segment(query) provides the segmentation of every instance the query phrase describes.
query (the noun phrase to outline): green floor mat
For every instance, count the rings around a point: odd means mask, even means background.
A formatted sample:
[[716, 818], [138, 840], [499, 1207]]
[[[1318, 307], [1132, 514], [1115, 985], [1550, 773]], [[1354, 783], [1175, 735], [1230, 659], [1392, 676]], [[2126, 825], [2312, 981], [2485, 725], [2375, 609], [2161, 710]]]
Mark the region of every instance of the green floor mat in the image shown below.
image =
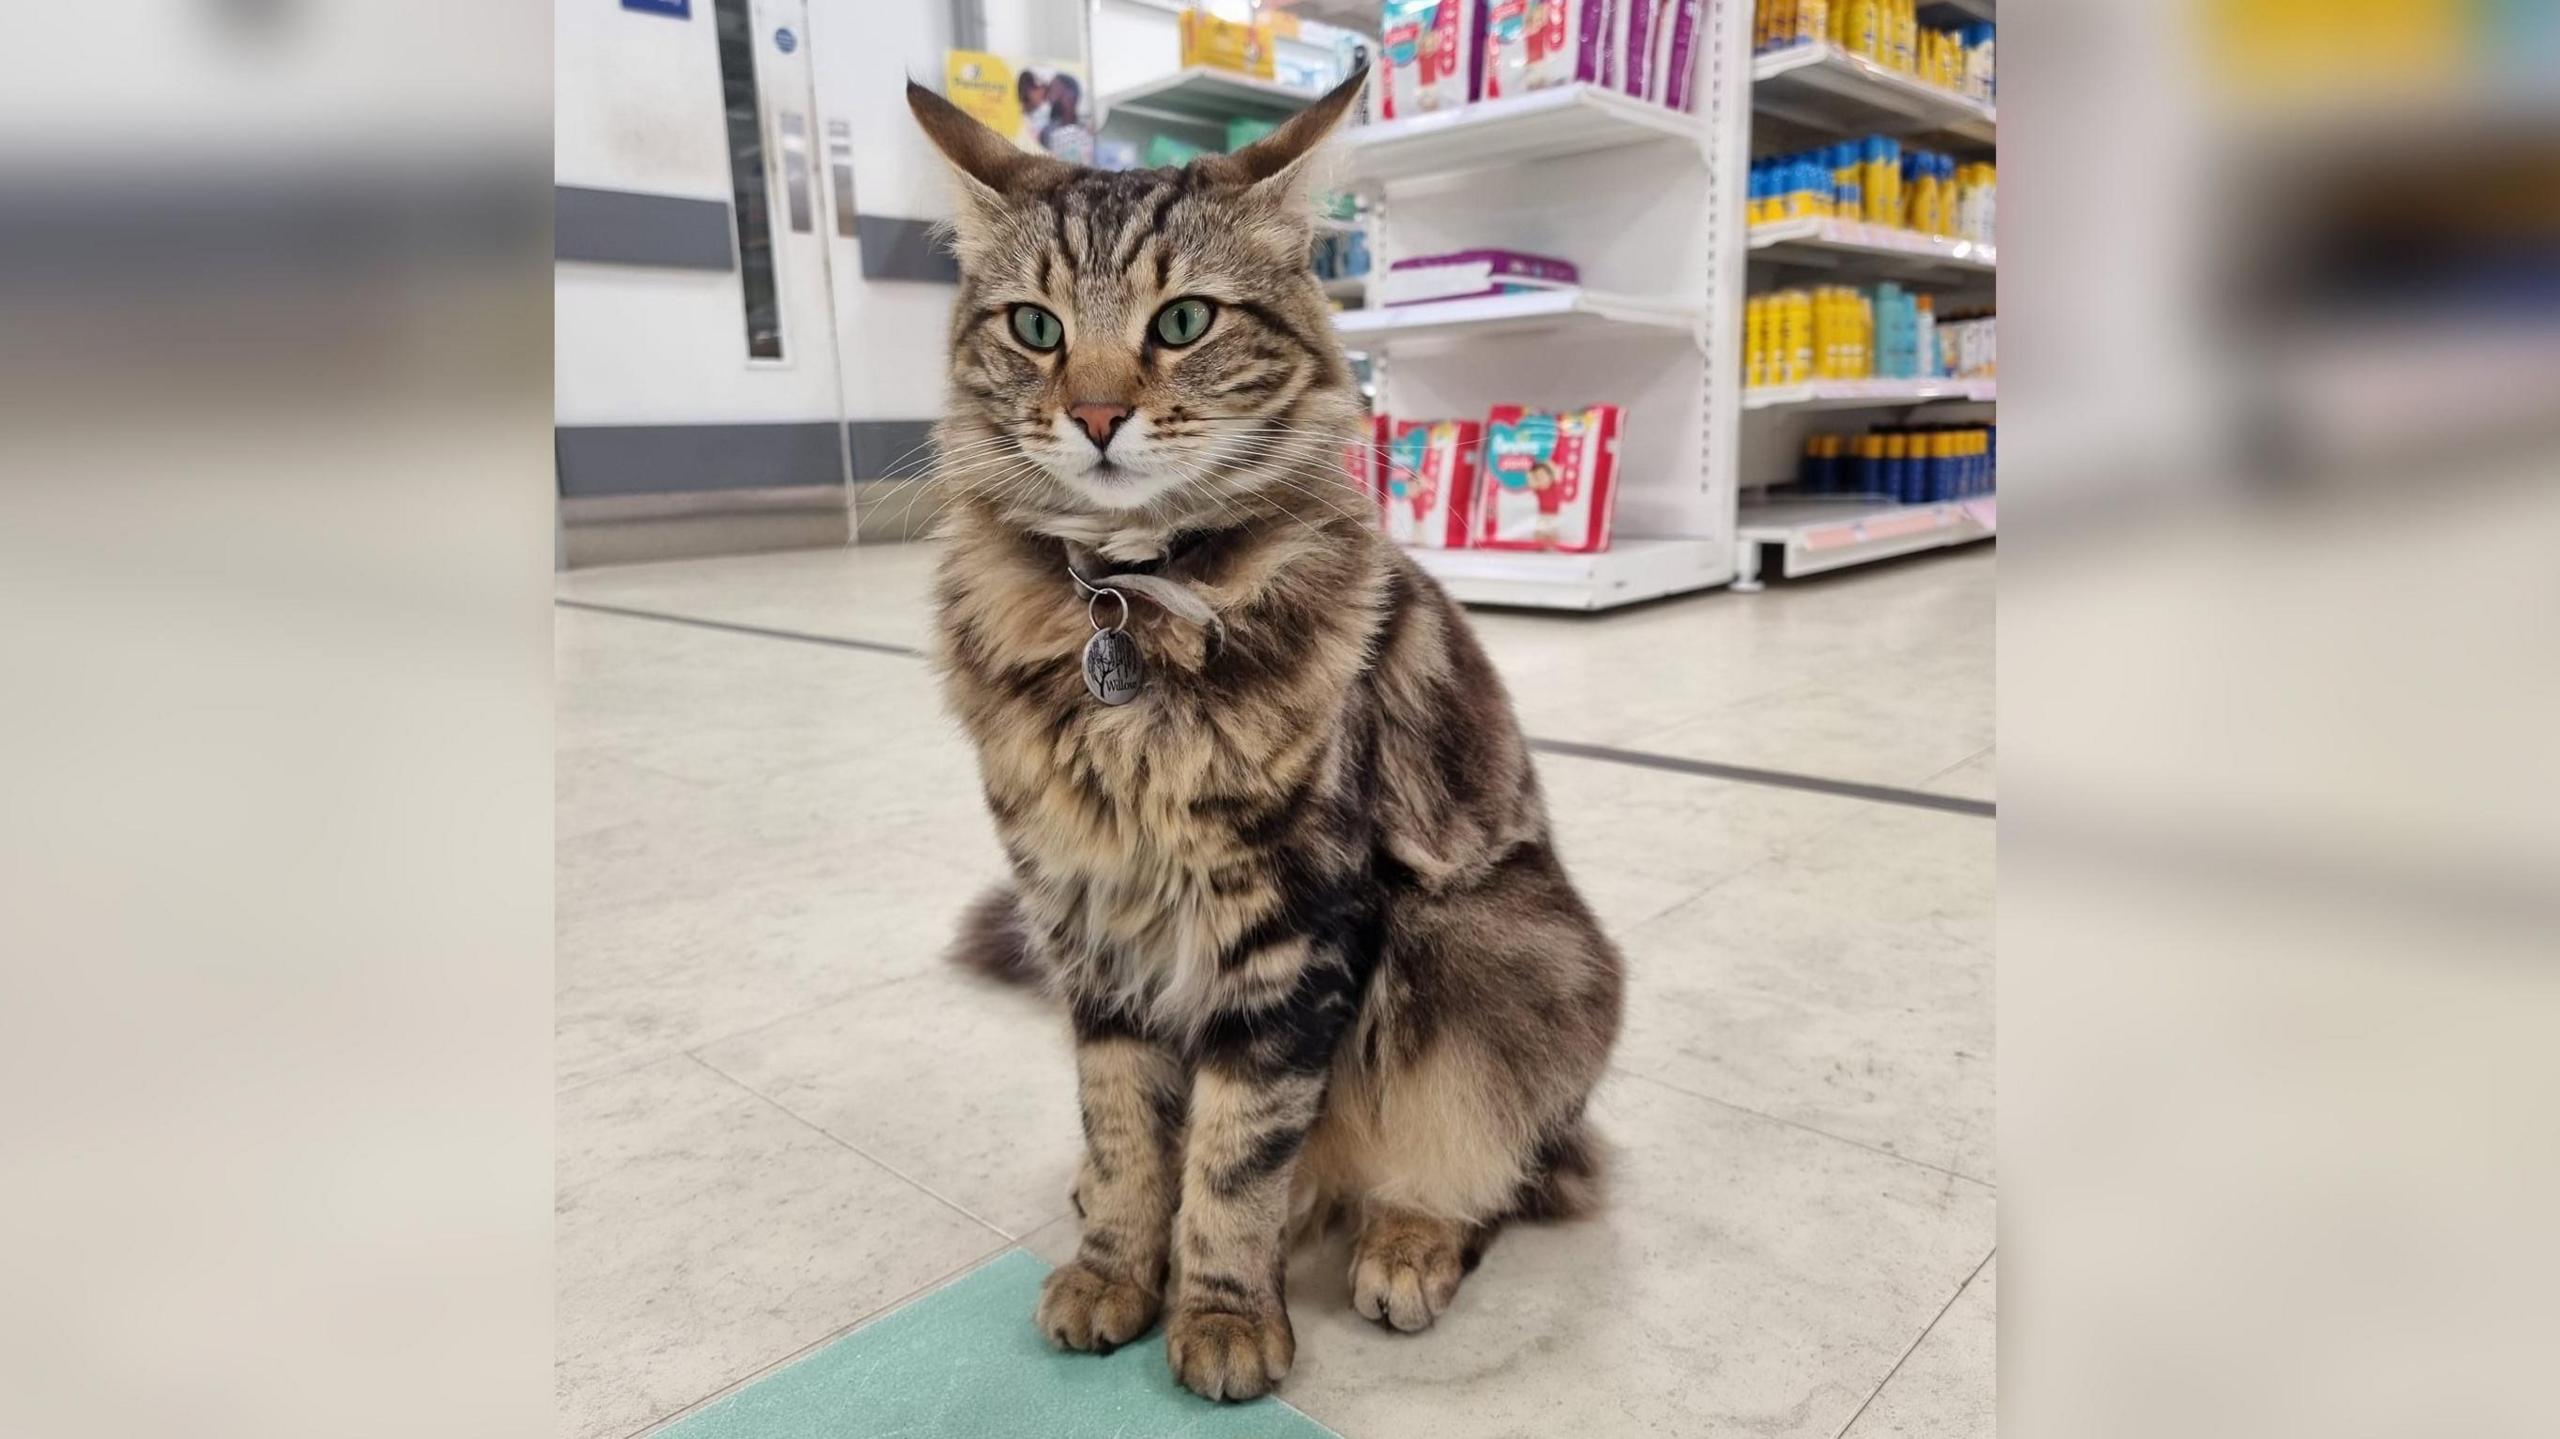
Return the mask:
[[1339, 1439], [1329, 1430], [1273, 1397], [1244, 1404], [1217, 1404], [1192, 1395], [1174, 1382], [1165, 1358], [1161, 1328], [1106, 1358], [1053, 1351], [1036, 1333], [1029, 1319], [1049, 1266], [1028, 1252], [1015, 1249], [660, 1432], [664, 1439], [1108, 1439]]

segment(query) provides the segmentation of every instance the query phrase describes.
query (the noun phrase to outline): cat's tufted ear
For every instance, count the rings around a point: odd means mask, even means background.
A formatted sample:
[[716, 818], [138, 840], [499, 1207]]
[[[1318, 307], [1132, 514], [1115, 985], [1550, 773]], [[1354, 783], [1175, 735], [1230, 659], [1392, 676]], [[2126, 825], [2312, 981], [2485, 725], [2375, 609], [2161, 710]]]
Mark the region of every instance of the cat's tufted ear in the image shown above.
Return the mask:
[[1304, 208], [1314, 177], [1313, 158], [1350, 112], [1368, 80], [1370, 67], [1363, 67], [1266, 136], [1229, 155], [1208, 157], [1196, 162], [1214, 180], [1250, 187], [1280, 200], [1293, 209]]
[[956, 171], [965, 198], [983, 204], [1009, 193], [1040, 189], [1063, 177], [1071, 167], [1051, 156], [1025, 151], [974, 119], [941, 96], [910, 79], [906, 91], [909, 107], [923, 132]]

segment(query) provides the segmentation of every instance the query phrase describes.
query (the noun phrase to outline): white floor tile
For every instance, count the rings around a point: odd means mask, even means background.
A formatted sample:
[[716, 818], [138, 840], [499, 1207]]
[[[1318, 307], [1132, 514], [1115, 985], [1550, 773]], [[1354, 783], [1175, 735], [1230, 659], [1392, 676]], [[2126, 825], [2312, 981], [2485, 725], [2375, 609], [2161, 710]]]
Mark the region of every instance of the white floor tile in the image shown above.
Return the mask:
[[1865, 813], [1778, 859], [1724, 883], [1623, 937], [1631, 975], [1627, 1022], [1618, 1055], [1619, 1065], [1689, 1091], [1983, 1180], [1993, 1179], [1995, 1128], [1991, 874], [1992, 824], [1986, 820], [1870, 804]]
[[566, 598], [630, 608], [662, 610], [733, 623], [916, 646], [928, 644], [930, 631], [930, 573], [939, 548], [926, 542], [825, 549], [572, 571], [560, 577], [559, 593]]
[[[1019, 1236], [1053, 1262], [1074, 1252], [1066, 1195], [1079, 1144], [1064, 1022], [1040, 1000], [947, 971], [939, 957], [960, 907], [1002, 871], [967, 745], [942, 711], [929, 667], [908, 657], [559, 610], [560, 1378], [564, 1434], [617, 1437], [756, 1372]], [[1551, 754], [1538, 759], [1564, 860], [1631, 961], [1629, 1024], [1597, 1113], [1618, 1154], [1614, 1201], [1596, 1221], [1505, 1234], [1436, 1332], [1388, 1335], [1349, 1313], [1339, 1238], [1298, 1258], [1292, 1284], [1302, 1357], [1284, 1395], [1347, 1435], [1834, 1434], [1865, 1403], [1854, 1434], [1990, 1432], [1989, 1271], [1911, 1348], [1991, 1243], [1993, 1196], [1991, 1153], [1991, 822]], [[1476, 615], [1532, 734], [1991, 799], [1992, 561], [1987, 548], [1743, 596], [1705, 595], [1610, 616]], [[930, 545], [833, 550], [578, 572], [561, 577], [563, 597], [896, 645], [928, 642]]]
[[556, 1369], [562, 1433], [578, 1439], [617, 1439], [838, 1330], [1005, 1244], [1000, 1235], [689, 1059], [679, 1058], [603, 1079], [562, 1095], [558, 1125]]
[[1846, 685], [1817, 682], [1756, 697], [1629, 740], [1628, 747], [1676, 756], [1880, 785], [1911, 788], [1988, 747], [1994, 735], [1990, 698], [1951, 683], [1930, 689], [1877, 682]]
[[1920, 787], [1930, 791], [1989, 801], [1997, 801], [1996, 780], [1997, 759], [1996, 750], [1986, 751], [1932, 778]]
[[1064, 1009], [1041, 996], [936, 966], [910, 979], [864, 992], [701, 1051], [703, 1060], [1009, 1234], [1024, 1235], [1065, 1212], [1081, 1149], [1072, 1048]]
[[[1346, 1239], [1333, 1235], [1301, 1251], [1290, 1271], [1299, 1360], [1281, 1395], [1346, 1436], [1481, 1439], [1497, 1436], [1688, 1434], [1836, 1435], [1993, 1242], [1993, 1198], [1981, 1187], [1626, 1077], [1605, 1087], [1594, 1114], [1614, 1149], [1610, 1204], [1598, 1217], [1563, 1225], [1516, 1225], [1499, 1237], [1440, 1323], [1422, 1335], [1399, 1335], [1360, 1318], [1349, 1307]], [[1071, 1219], [1034, 1234], [1030, 1246], [1055, 1261], [1073, 1254]]]
[[1825, 795], [1760, 785], [1749, 785], [1565, 755], [1541, 754], [1535, 757], [1563, 860], [1612, 935], [1621, 936], [1714, 885], [1797, 848], [1821, 832], [1849, 821], [1869, 805]]
[[1969, 1283], [1846, 1432], [1842, 1439], [1992, 1439], [1996, 1432], [1996, 1371], [1997, 1349], [1996, 1260], [1992, 1260]]

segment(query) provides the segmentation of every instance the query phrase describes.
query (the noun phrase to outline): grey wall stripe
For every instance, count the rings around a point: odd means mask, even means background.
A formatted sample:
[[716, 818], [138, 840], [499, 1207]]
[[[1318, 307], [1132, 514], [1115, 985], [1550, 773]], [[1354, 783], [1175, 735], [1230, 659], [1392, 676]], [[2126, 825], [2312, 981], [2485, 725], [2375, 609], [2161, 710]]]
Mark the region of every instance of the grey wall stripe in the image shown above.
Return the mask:
[[[554, 191], [555, 259], [723, 270], [735, 268], [731, 209], [726, 202], [585, 187], [557, 186]], [[934, 232], [934, 221], [862, 213], [854, 218], [864, 279], [948, 283], [958, 282], [957, 260]]]
[[932, 456], [929, 442], [932, 420], [875, 420], [849, 422], [847, 426], [852, 475], [856, 482], [920, 477], [930, 472]]
[[728, 489], [766, 489], [843, 483], [840, 427], [833, 422], [638, 426], [559, 426], [554, 433], [560, 495], [569, 498], [698, 492]]
[[958, 276], [957, 260], [934, 233], [934, 221], [866, 214], [857, 215], [862, 276], [866, 279], [957, 283]]
[[555, 259], [720, 270], [733, 269], [733, 238], [730, 207], [726, 202], [613, 190], [559, 186], [554, 191]]
[[[568, 499], [698, 493], [735, 489], [786, 489], [805, 486], [840, 486], [843, 479], [829, 423], [809, 423], [646, 426], [560, 426], [555, 439], [561, 494]], [[843, 428], [855, 482], [918, 478], [931, 471], [930, 419], [849, 421]]]

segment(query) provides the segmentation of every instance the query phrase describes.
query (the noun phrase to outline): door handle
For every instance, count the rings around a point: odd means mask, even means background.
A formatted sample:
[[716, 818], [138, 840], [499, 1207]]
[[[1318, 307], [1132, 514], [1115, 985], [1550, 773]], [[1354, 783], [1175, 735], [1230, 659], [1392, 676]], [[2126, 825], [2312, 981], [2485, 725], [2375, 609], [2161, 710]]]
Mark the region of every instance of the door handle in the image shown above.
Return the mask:
[[826, 121], [828, 155], [833, 191], [833, 201], [838, 235], [852, 240], [857, 237], [853, 184], [851, 132], [849, 122], [840, 119]]
[[806, 118], [797, 112], [785, 111], [779, 115], [780, 143], [784, 174], [784, 186], [790, 229], [798, 234], [812, 231], [811, 169]]

